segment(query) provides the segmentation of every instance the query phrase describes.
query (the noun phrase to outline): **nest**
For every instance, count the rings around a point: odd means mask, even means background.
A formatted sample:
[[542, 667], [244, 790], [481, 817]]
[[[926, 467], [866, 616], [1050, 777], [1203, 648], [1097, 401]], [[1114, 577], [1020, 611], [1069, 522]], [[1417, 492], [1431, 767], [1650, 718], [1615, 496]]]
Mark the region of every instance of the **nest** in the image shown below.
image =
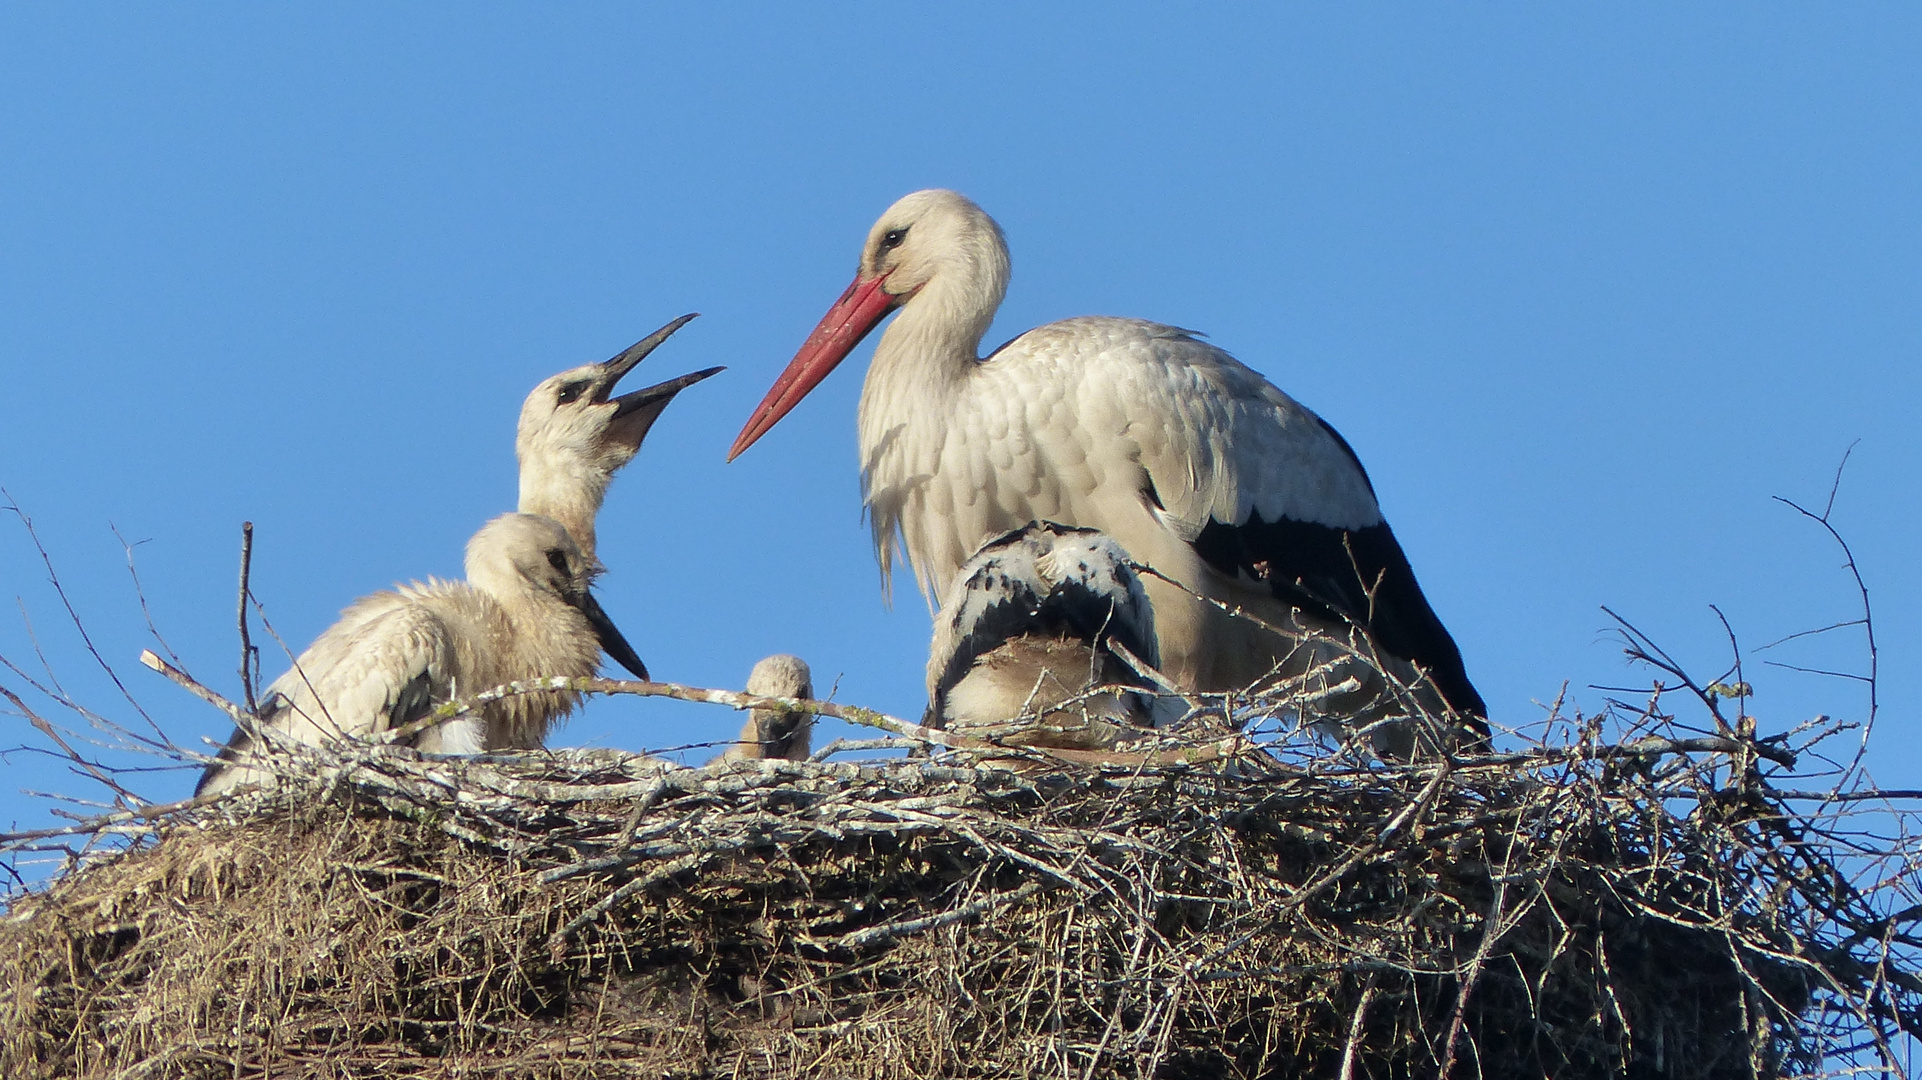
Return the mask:
[[0, 1073], [10, 1077], [921, 1077], [1034, 1075], [1156, 1077], [1745, 1077], [1817, 1072], [1853, 1055], [1882, 1054], [1915, 1021], [1921, 985], [1901, 965], [1907, 924], [1877, 911], [1882, 895], [1840, 868], [1866, 851], [1762, 778], [1781, 742], [1651, 735], [1608, 747], [1584, 724], [1519, 754], [1389, 765], [1308, 745], [1294, 752], [1251, 744], [1197, 765], [1150, 753], [1120, 765], [960, 753], [875, 761], [738, 761], [691, 769], [614, 751], [563, 751], [503, 759], [431, 760], [401, 748], [299, 755], [275, 789], [92, 824], [141, 833], [126, 847], [89, 856], [45, 890], [17, 897], [0, 928]]

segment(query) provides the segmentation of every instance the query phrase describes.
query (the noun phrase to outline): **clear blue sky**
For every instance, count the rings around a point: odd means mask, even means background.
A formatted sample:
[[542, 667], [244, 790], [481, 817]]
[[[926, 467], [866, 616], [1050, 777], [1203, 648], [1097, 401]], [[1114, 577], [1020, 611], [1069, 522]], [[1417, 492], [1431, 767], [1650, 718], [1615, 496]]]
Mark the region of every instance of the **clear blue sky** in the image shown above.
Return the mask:
[[[1567, 681], [1577, 703], [1599, 703], [1588, 684], [1630, 681], [1599, 605], [1635, 619], [1706, 677], [1727, 655], [1714, 603], [1748, 646], [1853, 615], [1851, 588], [1825, 538], [1769, 496], [1821, 501], [1844, 449], [1859, 440], [1835, 512], [1876, 595], [1888, 708], [1871, 762], [1884, 783], [1922, 784], [1907, 685], [1922, 658], [1917, 491], [1922, 403], [1922, 15], [1907, 7], [1536, 6], [1157, 10], [1114, 5], [1092, 18], [1031, 6], [690, 6], [210, 5], [8, 7], [0, 16], [0, 482], [33, 516], [94, 639], [159, 723], [181, 742], [227, 733], [226, 721], [133, 663], [147, 636], [112, 526], [134, 541], [154, 619], [197, 674], [234, 692], [233, 593], [239, 522], [257, 523], [256, 589], [284, 636], [303, 645], [354, 597], [412, 577], [458, 574], [464, 538], [515, 500], [511, 429], [522, 395], [550, 372], [610, 355], [676, 314], [704, 313], [643, 368], [660, 378], [716, 363], [731, 369], [678, 400], [613, 490], [601, 527], [605, 603], [661, 678], [736, 687], [761, 654], [797, 651], [844, 700], [918, 716], [928, 617], [905, 578], [885, 609], [859, 508], [852, 419], [866, 348], [750, 454], [723, 466], [727, 443], [852, 271], [866, 227], [895, 197], [926, 185], [962, 189], [1000, 219], [1013, 243], [1015, 279], [991, 342], [1050, 319], [1092, 313], [1140, 316], [1201, 329], [1342, 429], [1370, 468], [1388, 514], [1499, 722], [1524, 723]], [[77, 696], [124, 722], [132, 713], [86, 659], [16, 522], [0, 519], [0, 589], [30, 616], [50, 662]], [[555, 741], [654, 748], [726, 736], [734, 713], [625, 699], [592, 703]], [[1863, 708], [1857, 686], [1751, 666], [1764, 730]], [[13, 755], [0, 765], [0, 824], [45, 822], [46, 805], [13, 789], [90, 791], [44, 758]], [[1776, 651], [1795, 663], [1860, 666], [1851, 638]], [[0, 653], [37, 665], [19, 613], [0, 616]], [[185, 794], [184, 772], [136, 782], [156, 799]], [[40, 742], [21, 720], [0, 715], [5, 744]]]

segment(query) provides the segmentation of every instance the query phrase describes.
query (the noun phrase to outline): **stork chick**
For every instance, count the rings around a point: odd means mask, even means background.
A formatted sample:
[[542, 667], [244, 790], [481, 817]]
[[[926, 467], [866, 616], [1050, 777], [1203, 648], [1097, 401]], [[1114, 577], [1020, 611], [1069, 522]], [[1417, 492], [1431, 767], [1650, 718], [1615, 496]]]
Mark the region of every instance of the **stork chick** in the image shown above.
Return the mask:
[[[311, 745], [398, 728], [425, 716], [441, 704], [513, 681], [550, 676], [586, 677], [595, 674], [602, 651], [644, 680], [646, 669], [590, 592], [593, 567], [560, 523], [545, 517], [515, 512], [492, 519], [467, 544], [464, 583], [428, 579], [357, 600], [262, 693], [257, 724], [269, 743], [288, 741]], [[483, 707], [476, 716], [430, 728], [418, 734], [414, 745], [427, 752], [473, 753], [491, 749], [540, 747], [549, 728], [573, 708], [579, 696], [563, 690], [506, 697]], [[259, 747], [250, 733], [238, 728], [197, 785], [196, 795], [219, 793], [243, 782], [267, 780], [272, 774], [245, 761]]]
[[[723, 760], [783, 759], [795, 761], [807, 760], [811, 752], [811, 733], [814, 721], [813, 713], [784, 709], [753, 709], [736, 740], [722, 755]], [[806, 700], [813, 700], [811, 672], [805, 661], [793, 655], [777, 654], [760, 660], [751, 671], [745, 689], [749, 695]]]
[[1141, 676], [1115, 653], [1118, 644], [1149, 666], [1157, 663], [1153, 609], [1121, 546], [1099, 531], [1033, 521], [984, 545], [961, 569], [945, 597], [930, 652], [928, 725], [1009, 744], [1081, 749], [1108, 749], [1126, 730], [1152, 727], [1151, 700], [1141, 695], [1098, 688], [1145, 684]]
[[595, 521], [615, 473], [634, 458], [654, 421], [680, 391], [725, 369], [715, 366], [615, 397], [611, 395], [618, 381], [671, 335], [696, 316], [691, 313], [674, 320], [608, 361], [573, 368], [543, 380], [525, 399], [517, 427], [516, 454], [519, 465], [519, 511], [554, 518], [568, 530], [591, 565], [597, 565]]

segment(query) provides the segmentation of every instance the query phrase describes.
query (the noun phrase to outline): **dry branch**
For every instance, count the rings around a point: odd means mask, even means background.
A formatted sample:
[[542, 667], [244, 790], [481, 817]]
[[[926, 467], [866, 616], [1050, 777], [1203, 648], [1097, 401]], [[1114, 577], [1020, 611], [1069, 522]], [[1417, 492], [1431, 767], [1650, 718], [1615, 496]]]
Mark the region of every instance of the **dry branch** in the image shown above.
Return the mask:
[[[0, 1073], [107, 1077], [125, 1069], [250, 1074], [377, 1068], [382, 1076], [823, 1075], [1425, 1076], [1472, 1067], [1485, 1077], [1654, 1075], [1708, 1077], [1819, 1071], [1853, 1042], [1873, 1057], [1922, 1019], [1912, 943], [1922, 908], [1842, 869], [1844, 818], [1797, 815], [1770, 785], [1727, 765], [1768, 760], [1740, 735], [1727, 747], [1649, 731], [1606, 745], [1581, 723], [1568, 746], [1399, 766], [1361, 764], [1305, 745], [1252, 745], [1207, 766], [1104, 762], [974, 766], [985, 754], [933, 746], [927, 760], [719, 763], [697, 769], [616, 751], [566, 751], [460, 760], [385, 745], [277, 754], [275, 787], [110, 820], [154, 838], [18, 901], [0, 931], [0, 979], [35, 993], [0, 1024]], [[608, 683], [606, 692], [646, 691], [753, 708], [760, 700], [697, 688]]]
[[[257, 764], [273, 783], [0, 837], [0, 857], [64, 851], [69, 868], [42, 891], [13, 895], [0, 942], [0, 1076], [841, 1077], [1052, 1075], [1147, 1077], [1706, 1077], [1901, 1075], [1922, 1017], [1922, 819], [1861, 779], [1859, 751], [1830, 791], [1824, 742], [1852, 728], [1825, 718], [1762, 737], [1737, 662], [1722, 679], [1699, 680], [1626, 621], [1629, 648], [1707, 714], [1695, 729], [1668, 715], [1661, 681], [1643, 706], [1560, 718], [1503, 754], [1445, 755], [1451, 718], [1422, 715], [1412, 688], [1382, 674], [1433, 754], [1408, 764], [1372, 760], [1359, 733], [1332, 751], [1316, 737], [1329, 667], [1232, 694], [1186, 695], [1184, 720], [1109, 754], [999, 746], [858, 708], [662, 683], [530, 679], [450, 704], [415, 726], [323, 747], [275, 744]], [[829, 747], [816, 761], [721, 762], [697, 768], [605, 749], [457, 758], [417, 754], [408, 736], [508, 695], [558, 689], [815, 712], [886, 732]], [[142, 661], [244, 725], [248, 711], [148, 653]], [[906, 747], [924, 757], [848, 761], [839, 754]], [[1373, 663], [1364, 646], [1334, 641], [1343, 663]]]

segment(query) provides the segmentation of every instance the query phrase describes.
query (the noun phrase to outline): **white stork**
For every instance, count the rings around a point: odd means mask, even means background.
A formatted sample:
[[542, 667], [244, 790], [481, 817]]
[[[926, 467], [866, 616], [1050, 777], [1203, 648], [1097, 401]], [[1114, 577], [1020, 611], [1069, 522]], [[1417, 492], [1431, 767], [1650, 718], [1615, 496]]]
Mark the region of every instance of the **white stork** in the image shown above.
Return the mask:
[[543, 380], [525, 399], [517, 426], [516, 453], [519, 464], [519, 511], [553, 518], [567, 528], [590, 563], [597, 566], [596, 520], [614, 473], [633, 459], [655, 420], [680, 391], [725, 369], [712, 367], [615, 397], [611, 395], [617, 383], [659, 345], [697, 315], [689, 314], [674, 320], [606, 362], [576, 367]]
[[[1355, 453], [1331, 426], [1225, 352], [1176, 327], [1125, 318], [1080, 317], [1033, 329], [981, 358], [979, 344], [1006, 292], [1010, 258], [999, 226], [971, 200], [949, 190], [909, 194], [890, 208], [870, 230], [855, 279], [814, 330], [737, 437], [730, 459], [759, 439], [893, 311], [867, 373], [857, 419], [865, 498], [885, 581], [898, 537], [925, 595], [933, 600], [983, 540], [1036, 519], [1096, 528], [1183, 589], [1152, 578], [1145, 584], [1154, 606], [1163, 668], [1185, 687], [1205, 691], [1243, 688], [1275, 671], [1298, 674], [1339, 659], [1343, 647], [1316, 641], [1358, 626], [1395, 675], [1419, 683], [1425, 708], [1447, 704], [1476, 739], [1486, 739], [1485, 705], [1466, 675], [1458, 648], [1424, 597]], [[1361, 689], [1329, 708], [1364, 720], [1400, 710], [1379, 679], [1364, 679]], [[1190, 595], [1186, 589], [1249, 612], [1286, 632], [1277, 636]]]
[[[358, 599], [263, 692], [257, 720], [269, 743], [284, 740], [316, 745], [335, 738], [379, 732], [411, 723], [447, 701], [516, 680], [547, 676], [592, 676], [603, 651], [644, 680], [644, 667], [590, 592], [593, 567], [561, 525], [545, 517], [515, 513], [490, 520], [467, 544], [465, 583], [428, 580]], [[443, 724], [422, 732], [414, 745], [428, 752], [475, 753], [489, 748], [539, 748], [549, 727], [573, 708], [577, 694], [545, 691], [506, 698], [483, 707], [478, 722]], [[269, 774], [243, 763], [257, 745], [250, 734], [238, 728], [197, 785], [196, 794], [216, 793]]]
[[[753, 709], [734, 743], [722, 755], [722, 760], [780, 759], [802, 761], [810, 757], [813, 714], [789, 709]], [[777, 654], [762, 659], [753, 667], [745, 687], [747, 693], [755, 696], [813, 700], [812, 672], [804, 660], [788, 654]]]
[[990, 541], [963, 566], [945, 595], [930, 652], [926, 725], [1011, 744], [1088, 749], [1109, 748], [1127, 730], [1154, 727], [1154, 706], [1150, 697], [1097, 688], [1146, 685], [1142, 677], [1114, 650], [1117, 645], [1151, 667], [1158, 662], [1152, 605], [1124, 550], [1099, 531], [1035, 522]]

